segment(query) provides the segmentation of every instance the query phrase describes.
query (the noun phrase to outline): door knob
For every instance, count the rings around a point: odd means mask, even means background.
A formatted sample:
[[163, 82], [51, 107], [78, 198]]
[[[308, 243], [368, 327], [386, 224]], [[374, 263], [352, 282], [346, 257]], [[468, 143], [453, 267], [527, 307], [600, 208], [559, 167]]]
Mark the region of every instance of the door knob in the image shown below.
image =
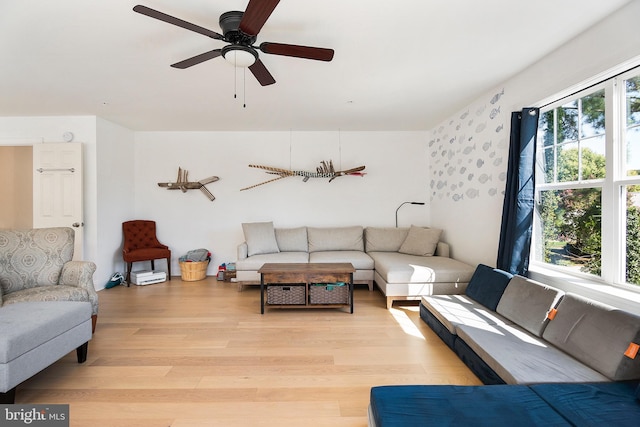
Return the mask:
[[72, 228], [73, 227], [77, 228], [83, 226], [84, 224], [83, 222], [81, 223], [76, 222], [72, 224]]

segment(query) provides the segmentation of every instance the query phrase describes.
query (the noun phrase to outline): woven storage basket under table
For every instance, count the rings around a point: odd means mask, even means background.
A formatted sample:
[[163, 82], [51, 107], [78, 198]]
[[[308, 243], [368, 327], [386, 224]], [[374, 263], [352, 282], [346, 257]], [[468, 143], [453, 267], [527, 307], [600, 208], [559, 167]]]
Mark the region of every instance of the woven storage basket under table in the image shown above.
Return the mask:
[[309, 284], [309, 294], [310, 304], [349, 304], [350, 301], [349, 296], [349, 286], [345, 283], [324, 283], [320, 284]]
[[180, 267], [181, 271], [181, 276], [183, 281], [197, 281], [205, 279], [209, 261], [203, 261], [201, 262], [179, 262]]
[[301, 284], [293, 284], [291, 285], [267, 285], [267, 304], [276, 305], [306, 305], [306, 286]]

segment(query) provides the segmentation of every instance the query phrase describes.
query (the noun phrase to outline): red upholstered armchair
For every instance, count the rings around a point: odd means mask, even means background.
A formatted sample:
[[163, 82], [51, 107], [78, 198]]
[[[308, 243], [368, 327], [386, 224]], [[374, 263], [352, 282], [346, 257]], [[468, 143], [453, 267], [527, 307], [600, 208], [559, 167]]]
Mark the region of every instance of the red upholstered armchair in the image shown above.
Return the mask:
[[168, 279], [171, 280], [171, 252], [168, 246], [161, 244], [156, 237], [156, 225], [155, 221], [145, 220], [131, 220], [123, 223], [123, 234], [124, 238], [123, 253], [123, 258], [127, 265], [126, 277], [127, 285], [130, 283], [130, 275], [133, 262], [150, 261], [152, 270], [155, 269], [154, 261], [157, 259], [167, 259]]

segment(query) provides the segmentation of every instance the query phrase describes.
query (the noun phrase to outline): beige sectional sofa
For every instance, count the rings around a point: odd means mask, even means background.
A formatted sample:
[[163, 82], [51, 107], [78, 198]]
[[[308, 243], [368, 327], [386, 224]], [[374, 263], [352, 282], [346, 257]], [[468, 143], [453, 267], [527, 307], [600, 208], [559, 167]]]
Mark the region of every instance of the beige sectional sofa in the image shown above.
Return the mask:
[[456, 293], [463, 292], [474, 271], [473, 267], [449, 257], [449, 246], [440, 240], [441, 230], [420, 227], [400, 228], [351, 226], [347, 227], [316, 227], [274, 228], [271, 222], [243, 224], [245, 239], [237, 248], [236, 277], [240, 291], [244, 285], [261, 283], [257, 272], [264, 263], [303, 263], [350, 262], [356, 270], [354, 277], [354, 284], [367, 284], [371, 291], [375, 282], [387, 299], [387, 308], [396, 300], [420, 299], [424, 295]]

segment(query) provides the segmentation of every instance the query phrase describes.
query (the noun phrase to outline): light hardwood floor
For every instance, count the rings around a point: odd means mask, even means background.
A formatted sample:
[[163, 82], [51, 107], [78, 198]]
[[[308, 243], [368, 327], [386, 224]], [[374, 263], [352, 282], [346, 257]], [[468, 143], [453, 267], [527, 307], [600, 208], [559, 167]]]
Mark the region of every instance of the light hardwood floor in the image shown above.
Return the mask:
[[477, 384], [481, 383], [420, 319], [417, 305], [397, 306], [387, 311], [384, 298], [378, 291], [370, 292], [364, 287], [355, 289], [355, 311], [328, 309], [269, 309], [261, 316], [259, 287], [248, 287], [238, 293], [235, 284], [218, 282], [212, 277], [196, 282], [183, 282], [177, 276], [172, 281], [148, 286], [118, 287], [100, 292], [100, 309], [96, 333], [90, 343], [87, 363], [78, 365], [73, 352], [21, 385], [17, 390], [16, 403], [70, 403], [71, 426], [139, 427], [156, 426], [189, 427], [214, 426], [355, 426], [367, 426], [367, 410], [370, 387], [387, 384]]

